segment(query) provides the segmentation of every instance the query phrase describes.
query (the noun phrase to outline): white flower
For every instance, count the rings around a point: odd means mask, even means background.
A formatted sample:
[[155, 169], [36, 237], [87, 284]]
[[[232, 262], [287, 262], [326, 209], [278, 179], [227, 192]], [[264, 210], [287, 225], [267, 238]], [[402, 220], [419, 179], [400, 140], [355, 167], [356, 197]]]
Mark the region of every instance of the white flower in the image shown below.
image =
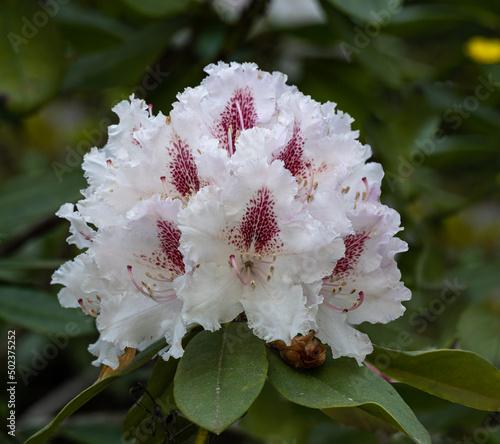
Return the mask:
[[57, 214], [69, 220], [71, 236], [66, 240], [87, 251], [58, 268], [52, 282], [64, 285], [58, 297], [64, 307], [78, 307], [95, 318], [101, 338], [89, 348], [99, 362], [117, 368], [119, 356], [128, 348], [142, 349], [163, 336], [169, 345], [162, 357], [180, 357], [183, 352], [181, 342], [188, 324], [197, 323], [212, 331], [243, 313], [255, 334], [266, 341], [282, 340], [289, 344], [296, 335], [314, 330], [318, 338], [331, 346], [334, 357], [351, 356], [360, 363], [372, 349], [370, 339], [352, 326], [363, 322], [386, 323], [405, 312], [401, 302], [410, 299], [393, 256], [406, 249], [406, 244], [393, 236], [400, 230], [399, 214], [379, 202], [382, 167], [365, 161], [371, 156], [371, 148], [358, 142], [358, 133], [351, 129], [352, 118], [336, 109], [335, 103], [320, 104], [286, 84], [285, 74], [261, 72], [255, 64], [222, 63], [207, 66], [208, 77], [197, 87], [184, 90], [169, 115], [153, 115], [151, 107], [132, 97], [114, 107], [120, 122], [110, 127], [108, 144], [102, 149], [95, 148], [85, 156], [83, 166], [89, 185], [77, 205], [64, 204]]
[[199, 265], [179, 295], [184, 300], [184, 314], [187, 322], [196, 322], [211, 330], [219, 329], [221, 322], [228, 322], [244, 311], [254, 332], [267, 341], [281, 339], [289, 343], [295, 335], [309, 331], [312, 323], [300, 282], [313, 282], [326, 274], [329, 268], [343, 253], [342, 242], [334, 242], [339, 234], [327, 230], [309, 215], [301, 212], [301, 207], [294, 199], [297, 189], [296, 181], [280, 162], [274, 162], [270, 165], [264, 161], [250, 160], [237, 166], [223, 188], [209, 187], [200, 191], [180, 213], [181, 251]]
[[[348, 209], [347, 214], [352, 223], [354, 232], [344, 237], [345, 249], [345, 256], [338, 261], [333, 271], [323, 278], [319, 294], [324, 300], [319, 306], [317, 317], [318, 326], [317, 337], [331, 346], [335, 357], [344, 355], [354, 357], [361, 363], [367, 354], [373, 350], [367, 335], [355, 332], [351, 325], [367, 321], [371, 323], [386, 323], [402, 315], [405, 309], [401, 302], [410, 299], [411, 293], [400, 281], [401, 276], [394, 258], [395, 254], [407, 250], [407, 244], [394, 236], [400, 229], [400, 219], [398, 213], [377, 201], [380, 193], [376, 178], [381, 176], [381, 167], [376, 164], [369, 164], [352, 175], [358, 181], [351, 181], [351, 185], [343, 188]], [[363, 173], [367, 174], [360, 178]]]
[[218, 140], [221, 148], [225, 149], [231, 156], [234, 152], [236, 140], [243, 131], [256, 127], [272, 127], [276, 122], [276, 101], [286, 91], [296, 91], [296, 88], [286, 85], [286, 75], [276, 72], [271, 74], [259, 70], [256, 64], [250, 63], [239, 64], [234, 62], [229, 65], [222, 62], [208, 66], [204, 69], [209, 75], [197, 88], [187, 88], [183, 93], [178, 95], [179, 102], [175, 104], [171, 116], [174, 121], [178, 112], [189, 110], [198, 117], [199, 123], [210, 135]]

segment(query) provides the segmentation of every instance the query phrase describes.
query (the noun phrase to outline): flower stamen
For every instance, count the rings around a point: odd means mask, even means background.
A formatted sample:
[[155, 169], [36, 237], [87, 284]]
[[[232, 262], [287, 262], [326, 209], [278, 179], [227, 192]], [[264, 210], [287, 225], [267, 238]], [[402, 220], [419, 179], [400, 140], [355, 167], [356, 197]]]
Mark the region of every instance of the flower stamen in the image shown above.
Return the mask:
[[366, 189], [366, 190], [362, 195], [362, 200], [366, 202], [368, 201], [368, 196], [369, 198], [370, 192], [368, 182], [366, 177], [363, 177], [362, 181], [364, 182]]
[[167, 185], [166, 178], [165, 176], [161, 176], [160, 179], [163, 185], [165, 195], [168, 197], [168, 193], [169, 194]]
[[[148, 291], [147, 293], [141, 286], [140, 287], [133, 276], [132, 271], [132, 266], [128, 265], [127, 266], [127, 270], [130, 278], [135, 287], [144, 295], [148, 297], [151, 297], [151, 295]], [[144, 281], [141, 282], [144, 284]]]
[[230, 155], [233, 155], [234, 153], [233, 143], [232, 136], [232, 125], [229, 125], [228, 128], [228, 137], [229, 151]]
[[324, 304], [333, 309], [344, 313], [354, 310], [360, 307], [362, 304], [364, 300], [364, 295], [363, 291], [361, 291], [357, 294], [359, 294], [357, 301], [353, 302], [352, 306], [349, 308], [341, 308], [331, 304], [327, 301], [323, 301]]
[[82, 299], [79, 299], [78, 302], [84, 312], [93, 317], [97, 317], [97, 312], [92, 308], [89, 310], [84, 304]]
[[230, 259], [230, 263], [236, 272], [237, 275], [240, 280], [244, 285], [248, 285], [250, 280], [250, 270], [251, 266], [250, 265], [246, 265], [247, 271], [247, 278], [246, 282], [243, 278], [236, 262], [235, 256], [231, 254]]
[[245, 127], [243, 115], [240, 104], [238, 100], [235, 100], [235, 104], [237, 108], [240, 120], [241, 129], [242, 131], [245, 130]]

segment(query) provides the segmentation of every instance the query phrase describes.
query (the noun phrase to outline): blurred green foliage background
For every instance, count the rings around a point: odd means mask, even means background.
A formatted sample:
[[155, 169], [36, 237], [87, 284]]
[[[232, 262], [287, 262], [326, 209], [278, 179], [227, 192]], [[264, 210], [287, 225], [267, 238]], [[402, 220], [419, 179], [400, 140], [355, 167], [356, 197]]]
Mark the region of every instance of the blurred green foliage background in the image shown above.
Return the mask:
[[[60, 308], [49, 277], [55, 268], [78, 253], [65, 243], [69, 225], [53, 215], [63, 202], [76, 202], [86, 185], [80, 166], [84, 154], [92, 147], [106, 144], [108, 124], [117, 122], [110, 108], [133, 93], [167, 114], [177, 93], [202, 81], [204, 65], [219, 61], [254, 61], [265, 71], [283, 71], [300, 90], [320, 102], [331, 101], [353, 116], [362, 141], [372, 146], [373, 160], [382, 163], [386, 173], [381, 201], [399, 210], [405, 230], [400, 235], [409, 245], [409, 251], [398, 258], [404, 281], [414, 294], [403, 317], [389, 324], [360, 326], [378, 345], [407, 350], [456, 347], [474, 351], [500, 366], [500, 65], [500, 3], [496, 0], [351, 0], [212, 1], [190, 0], [48, 0], [42, 1], [0, 0], [0, 308], [2, 344], [7, 342], [7, 330], [16, 331], [17, 387], [17, 436], [18, 443], [48, 422], [67, 401], [93, 382], [98, 375], [85, 348], [97, 338], [92, 319], [74, 311]], [[315, 443], [407, 443], [403, 435], [382, 436], [340, 425], [318, 411], [308, 411], [283, 400], [267, 385], [260, 398], [241, 422], [239, 436], [220, 437], [213, 442]], [[426, 395], [401, 384], [395, 386], [431, 433], [434, 443], [500, 443], [500, 418]], [[133, 402], [128, 390], [138, 381], [147, 379], [151, 366], [123, 378], [67, 421], [53, 442], [98, 443], [121, 442], [121, 421]], [[7, 417], [7, 403], [0, 403], [0, 414]], [[6, 357], [6, 346], [1, 346], [0, 355]]]

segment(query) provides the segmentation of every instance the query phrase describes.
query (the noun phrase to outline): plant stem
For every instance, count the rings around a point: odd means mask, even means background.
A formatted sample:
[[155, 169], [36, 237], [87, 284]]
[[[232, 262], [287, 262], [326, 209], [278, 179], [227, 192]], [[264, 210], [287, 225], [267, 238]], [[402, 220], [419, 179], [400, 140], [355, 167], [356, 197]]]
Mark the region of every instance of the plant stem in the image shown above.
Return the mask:
[[200, 426], [194, 443], [195, 444], [208, 444], [210, 440], [211, 434], [209, 431], [201, 427]]

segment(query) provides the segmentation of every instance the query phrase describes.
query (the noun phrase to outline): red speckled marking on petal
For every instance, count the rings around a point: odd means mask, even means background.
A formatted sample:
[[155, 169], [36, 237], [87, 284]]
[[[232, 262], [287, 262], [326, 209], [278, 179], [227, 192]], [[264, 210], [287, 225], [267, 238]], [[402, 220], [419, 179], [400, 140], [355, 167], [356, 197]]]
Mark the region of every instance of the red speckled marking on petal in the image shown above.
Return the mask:
[[[230, 155], [232, 154], [228, 135], [228, 131], [231, 126], [232, 129], [231, 138], [232, 136], [231, 145], [234, 151], [234, 146], [236, 139], [236, 132], [255, 127], [258, 117], [255, 109], [254, 98], [251, 90], [248, 86], [243, 89], [239, 88], [235, 90], [233, 95], [226, 105], [224, 110], [220, 116], [220, 120], [215, 126], [213, 133], [221, 142]], [[238, 111], [238, 104], [240, 109]]]
[[149, 256], [143, 255], [138, 256], [142, 259], [146, 261], [155, 268], [165, 271], [171, 272], [176, 276], [182, 275], [185, 273], [185, 269], [182, 255], [178, 248], [180, 244], [181, 231], [171, 222], [162, 220], [157, 220], [157, 236], [159, 240], [159, 248], [153, 251]]
[[183, 196], [189, 195], [191, 190], [197, 192], [200, 188], [200, 180], [199, 180], [197, 167], [193, 156], [186, 142], [180, 139], [176, 140], [172, 140], [171, 143], [170, 148], [166, 148], [173, 159], [168, 166], [171, 174], [171, 183], [179, 193]]
[[229, 230], [228, 237], [229, 243], [235, 246], [239, 252], [246, 253], [259, 254], [263, 256], [275, 254], [279, 252], [283, 246], [279, 238], [280, 231], [274, 209], [275, 204], [271, 192], [266, 188], [261, 188], [249, 201], [246, 207], [246, 211], [242, 219], [240, 224], [237, 228]]
[[295, 122], [292, 137], [276, 159], [283, 160], [286, 169], [290, 171], [291, 174], [297, 178], [300, 177], [307, 178], [308, 169], [308, 165], [303, 158], [303, 153], [304, 141], [300, 132], [300, 127], [297, 121]]
[[353, 235], [347, 235], [344, 241], [346, 250], [345, 251], [345, 256], [338, 261], [332, 274], [333, 277], [337, 276], [341, 276], [347, 273], [351, 270], [356, 266], [363, 251], [365, 242], [368, 238], [368, 235], [364, 232], [360, 232]]

